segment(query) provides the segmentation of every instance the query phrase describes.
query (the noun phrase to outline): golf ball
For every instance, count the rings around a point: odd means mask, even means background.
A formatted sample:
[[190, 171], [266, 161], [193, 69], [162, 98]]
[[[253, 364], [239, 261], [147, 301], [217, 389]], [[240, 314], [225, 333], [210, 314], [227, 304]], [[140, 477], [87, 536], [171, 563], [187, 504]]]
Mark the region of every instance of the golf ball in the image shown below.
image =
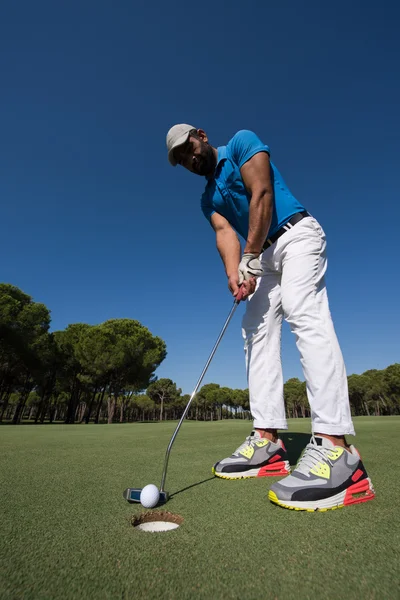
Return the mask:
[[140, 494], [140, 501], [143, 507], [148, 508], [152, 508], [156, 506], [159, 500], [160, 494], [157, 486], [153, 484], [150, 484], [145, 486], [142, 490]]

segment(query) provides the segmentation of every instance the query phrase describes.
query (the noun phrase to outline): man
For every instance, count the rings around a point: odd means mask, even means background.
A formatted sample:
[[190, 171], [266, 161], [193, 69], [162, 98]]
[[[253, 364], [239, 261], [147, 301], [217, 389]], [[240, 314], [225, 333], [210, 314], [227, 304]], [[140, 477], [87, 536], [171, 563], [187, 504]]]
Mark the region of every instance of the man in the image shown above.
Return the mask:
[[[272, 485], [268, 499], [282, 507], [300, 510], [325, 510], [366, 501], [374, 498], [374, 490], [357, 450], [347, 444], [345, 434], [354, 435], [348, 396], [346, 371], [330, 314], [324, 278], [327, 265], [325, 235], [320, 225], [291, 193], [275, 165], [271, 162], [269, 149], [252, 131], [240, 131], [224, 146], [216, 148], [210, 145], [206, 132], [185, 123], [171, 127], [167, 135], [168, 159], [173, 166], [179, 164], [208, 181], [201, 201], [202, 211], [215, 230], [217, 248], [224, 263], [230, 291], [236, 297], [240, 286], [243, 299], [247, 299], [246, 313], [243, 319], [243, 332], [251, 411], [254, 421], [254, 430], [231, 456], [215, 464], [213, 471], [216, 476], [228, 479], [285, 474], [289, 476]], [[312, 437], [295, 469], [291, 475], [286, 450], [276, 430], [287, 428], [283, 395], [283, 381], [280, 350], [282, 317], [287, 320], [295, 336], [305, 377], [312, 418]], [[246, 241], [242, 255], [238, 234]]]

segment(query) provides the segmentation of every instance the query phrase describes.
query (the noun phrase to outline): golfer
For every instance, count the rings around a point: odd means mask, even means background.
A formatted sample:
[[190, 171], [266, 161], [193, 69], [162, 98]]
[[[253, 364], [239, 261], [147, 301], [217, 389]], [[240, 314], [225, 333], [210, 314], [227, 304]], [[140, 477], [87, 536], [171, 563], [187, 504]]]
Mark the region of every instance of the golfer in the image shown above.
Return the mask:
[[[374, 499], [374, 490], [357, 450], [346, 443], [346, 434], [354, 435], [349, 401], [345, 366], [330, 314], [324, 277], [327, 266], [325, 233], [320, 225], [289, 190], [276, 166], [270, 161], [270, 150], [255, 133], [245, 130], [237, 132], [226, 146], [216, 148], [211, 145], [204, 130], [185, 124], [172, 126], [167, 135], [168, 160], [174, 166], [179, 165], [207, 180], [201, 200], [202, 211], [216, 233], [216, 245], [225, 267], [229, 290], [236, 297], [240, 288], [247, 305], [242, 326], [251, 410], [254, 421], [253, 431], [232, 455], [214, 464], [213, 473], [218, 477], [228, 479], [267, 476], [288, 475], [271, 486], [268, 499], [282, 507], [300, 510], [324, 510]], [[281, 329], [283, 316], [287, 321], [296, 339], [305, 378], [312, 419], [312, 437], [295, 469], [291, 474], [286, 450], [277, 430], [288, 428], [285, 413], [281, 359]], [[245, 241], [242, 254], [239, 236]]]

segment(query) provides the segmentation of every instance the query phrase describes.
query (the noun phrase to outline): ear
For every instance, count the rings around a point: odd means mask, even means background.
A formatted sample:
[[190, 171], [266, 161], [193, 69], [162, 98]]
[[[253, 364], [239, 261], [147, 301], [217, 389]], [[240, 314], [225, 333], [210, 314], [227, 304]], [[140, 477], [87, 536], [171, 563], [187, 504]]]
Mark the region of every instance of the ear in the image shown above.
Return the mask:
[[208, 141], [208, 137], [205, 131], [201, 129], [198, 129], [197, 132], [198, 137], [204, 142], [207, 143]]

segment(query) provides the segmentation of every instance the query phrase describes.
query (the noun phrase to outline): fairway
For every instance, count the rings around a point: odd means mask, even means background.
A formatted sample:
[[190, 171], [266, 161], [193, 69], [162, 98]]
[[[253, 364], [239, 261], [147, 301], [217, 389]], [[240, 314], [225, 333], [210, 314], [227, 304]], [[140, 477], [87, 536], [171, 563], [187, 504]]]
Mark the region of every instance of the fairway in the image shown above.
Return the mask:
[[[293, 512], [274, 506], [267, 499], [268, 488], [277, 478], [229, 481], [213, 478], [210, 471], [213, 463], [231, 453], [250, 432], [251, 422], [236, 420], [217, 422], [185, 422], [172, 449], [166, 488], [172, 495], [166, 509], [185, 518], [178, 530], [162, 533], [147, 533], [134, 530], [130, 523], [131, 516], [145, 511], [139, 506], [131, 506], [121, 498], [124, 488], [160, 483], [165, 450], [176, 423], [166, 422], [160, 424], [0, 426], [1, 519], [0, 524], [0, 599], [42, 599], [225, 598], [229, 599], [344, 598], [364, 599], [399, 598], [399, 538], [398, 448], [400, 417], [361, 417], [355, 419], [357, 445], [376, 490], [376, 499], [370, 502], [324, 513]], [[310, 420], [299, 419], [290, 421], [290, 432], [309, 432]]]

